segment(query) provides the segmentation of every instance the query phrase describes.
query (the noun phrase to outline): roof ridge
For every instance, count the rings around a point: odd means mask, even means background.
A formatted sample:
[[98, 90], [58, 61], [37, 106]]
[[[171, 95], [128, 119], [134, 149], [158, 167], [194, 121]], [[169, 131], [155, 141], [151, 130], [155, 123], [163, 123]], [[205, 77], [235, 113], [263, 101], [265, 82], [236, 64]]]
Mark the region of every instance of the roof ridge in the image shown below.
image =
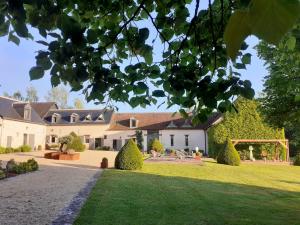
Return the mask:
[[27, 103], [25, 101], [21, 101], [13, 98], [4, 96], [0, 96], [0, 98], [11, 100], [21, 103]]

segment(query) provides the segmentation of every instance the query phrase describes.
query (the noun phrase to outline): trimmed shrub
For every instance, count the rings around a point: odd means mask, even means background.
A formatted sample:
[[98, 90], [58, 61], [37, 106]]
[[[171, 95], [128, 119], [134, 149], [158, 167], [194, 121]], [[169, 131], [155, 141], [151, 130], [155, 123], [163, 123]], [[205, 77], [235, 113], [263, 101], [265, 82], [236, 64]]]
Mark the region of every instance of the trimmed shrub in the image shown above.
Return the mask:
[[6, 167], [6, 171], [9, 172], [16, 172], [17, 163], [16, 163], [14, 159], [11, 159], [7, 162]]
[[217, 162], [221, 164], [225, 164], [229, 165], [236, 166], [240, 165], [240, 157], [237, 151], [234, 147], [231, 140], [229, 139], [228, 138], [226, 146], [222, 152], [221, 150], [217, 158]]
[[293, 164], [293, 165], [298, 166], [300, 166], [300, 153], [298, 153], [295, 158]]
[[2, 154], [6, 153], [6, 148], [0, 146], [0, 154]]
[[0, 179], [4, 179], [6, 176], [5, 172], [4, 171], [0, 169]]
[[85, 146], [82, 142], [80, 137], [78, 136], [74, 136], [73, 138], [72, 136], [72, 140], [69, 144], [68, 142], [67, 149], [72, 149], [76, 151], [77, 152], [83, 152], [85, 150]]
[[19, 147], [21, 153], [22, 152], [30, 152], [32, 150], [31, 146], [27, 145], [23, 145]]
[[39, 167], [37, 161], [32, 158], [33, 159], [29, 159], [27, 162], [27, 164], [29, 164], [31, 171], [35, 171], [39, 169]]
[[161, 142], [157, 139], [154, 139], [151, 144], [151, 150], [153, 150], [157, 152], [162, 153], [164, 152], [164, 147]]
[[121, 149], [117, 155], [115, 161], [115, 168], [123, 170], [134, 170], [141, 169], [143, 165], [143, 158], [141, 153], [135, 142], [131, 139], [121, 148]]

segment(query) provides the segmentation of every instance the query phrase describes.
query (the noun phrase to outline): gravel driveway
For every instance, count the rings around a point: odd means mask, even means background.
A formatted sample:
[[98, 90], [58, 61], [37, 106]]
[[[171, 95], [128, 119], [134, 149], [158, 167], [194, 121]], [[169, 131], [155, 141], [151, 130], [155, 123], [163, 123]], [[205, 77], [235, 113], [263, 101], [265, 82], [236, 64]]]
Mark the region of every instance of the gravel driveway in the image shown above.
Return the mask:
[[6, 161], [13, 158], [17, 161], [25, 161], [30, 158], [35, 158], [38, 162], [40, 166], [39, 171], [34, 172], [3, 180], [0, 181], [0, 225], [26, 225], [65, 224], [72, 221], [73, 207], [78, 208], [78, 204], [84, 200], [95, 180], [100, 176], [101, 172], [99, 165], [103, 157], [107, 157], [109, 161], [109, 165], [113, 167], [113, 162], [117, 152], [97, 151], [86, 151], [80, 154], [80, 160], [76, 161], [61, 161], [46, 159], [42, 158], [46, 151], [37, 152], [6, 154], [0, 155], [0, 160]]

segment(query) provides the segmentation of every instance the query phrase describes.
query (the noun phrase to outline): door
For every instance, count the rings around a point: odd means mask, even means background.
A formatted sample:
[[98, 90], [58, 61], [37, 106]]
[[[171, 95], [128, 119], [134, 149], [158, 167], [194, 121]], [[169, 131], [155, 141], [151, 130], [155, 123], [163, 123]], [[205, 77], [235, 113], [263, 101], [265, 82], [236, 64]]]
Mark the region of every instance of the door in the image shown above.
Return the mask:
[[34, 149], [35, 147], [35, 135], [33, 134], [29, 134], [29, 146], [31, 146], [32, 150], [36, 150]]
[[102, 147], [103, 147], [103, 138], [95, 138], [95, 148]]
[[120, 139], [113, 139], [113, 149], [117, 151], [119, 151], [122, 147], [122, 140]]
[[12, 136], [7, 136], [7, 147], [10, 148], [12, 147]]
[[28, 134], [25, 134], [24, 132], [23, 139], [23, 145], [27, 145], [28, 143]]

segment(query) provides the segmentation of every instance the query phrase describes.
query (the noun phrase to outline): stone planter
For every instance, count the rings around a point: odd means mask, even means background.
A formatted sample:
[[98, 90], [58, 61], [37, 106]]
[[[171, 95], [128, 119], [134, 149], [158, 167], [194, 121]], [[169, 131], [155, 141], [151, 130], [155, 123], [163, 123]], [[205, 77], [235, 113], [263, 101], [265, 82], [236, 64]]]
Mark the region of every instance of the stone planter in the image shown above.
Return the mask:
[[45, 153], [44, 157], [48, 159], [63, 160], [79, 160], [80, 158], [80, 154], [78, 153], [69, 154], [58, 152], [51, 152], [49, 153]]
[[196, 160], [201, 160], [201, 156], [197, 156], [196, 154], [195, 159]]

